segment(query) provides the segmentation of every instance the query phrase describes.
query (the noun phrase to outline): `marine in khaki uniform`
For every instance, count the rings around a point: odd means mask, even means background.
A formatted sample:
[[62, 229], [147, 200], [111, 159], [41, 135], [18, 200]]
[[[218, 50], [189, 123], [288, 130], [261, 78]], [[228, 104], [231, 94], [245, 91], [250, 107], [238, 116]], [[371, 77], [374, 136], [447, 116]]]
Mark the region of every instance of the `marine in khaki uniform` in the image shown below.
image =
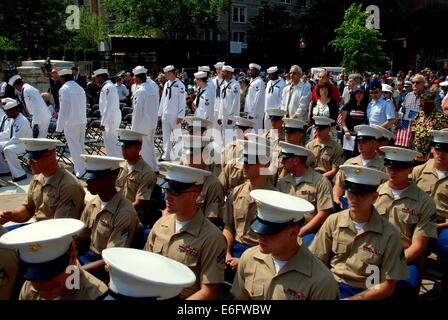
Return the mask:
[[271, 125], [272, 128], [266, 131], [264, 135], [265, 138], [269, 140], [273, 139], [278, 145], [279, 140], [280, 141], [284, 141], [285, 139], [285, 133], [283, 123], [283, 119], [287, 113], [285, 110], [272, 108], [266, 110], [267, 115], [269, 118]]
[[236, 269], [241, 254], [250, 247], [254, 246], [258, 244], [258, 238], [256, 234], [250, 230], [250, 224], [256, 216], [256, 204], [249, 194], [251, 190], [259, 189], [276, 190], [272, 183], [270, 182], [268, 173], [270, 164], [269, 147], [264, 144], [255, 142], [252, 140], [239, 140], [244, 146], [243, 158], [244, 160], [243, 171], [246, 182], [234, 188], [227, 198], [223, 213], [224, 227], [223, 233], [227, 241], [226, 263], [230, 269]]
[[[357, 165], [375, 169], [385, 172], [384, 161], [380, 158], [379, 158], [376, 152], [378, 148], [378, 139], [381, 135], [381, 132], [371, 126], [363, 125], [359, 125], [354, 128], [356, 135], [356, 141], [360, 155], [345, 161], [344, 165]], [[345, 197], [341, 199], [344, 194], [345, 179], [346, 179], [344, 172], [339, 171], [336, 175], [333, 190], [333, 199], [337, 206], [343, 209], [348, 207]]]
[[[222, 228], [223, 224], [222, 219], [222, 208], [224, 204], [225, 196], [224, 190], [218, 178], [212, 174], [205, 177], [200, 196], [196, 200], [197, 205], [201, 208], [203, 213], [207, 217], [218, 227]], [[181, 163], [191, 167], [209, 171], [209, 167], [206, 162], [210, 162], [212, 158], [210, 154], [212, 151], [212, 142], [211, 138], [206, 137], [186, 135], [187, 136], [182, 136], [183, 142], [183, 148], [185, 157]]]
[[[76, 260], [77, 250], [72, 238], [84, 228], [84, 224], [80, 220], [69, 218], [62, 218], [40, 221], [11, 231], [0, 238], [0, 246], [19, 250], [21, 272], [25, 280], [19, 296], [19, 300], [94, 300], [100, 298], [107, 290], [107, 286], [102, 282], [87, 272], [79, 268]], [[74, 286], [79, 283], [79, 287]]]
[[[19, 269], [19, 261], [16, 250], [4, 248], [0, 247], [0, 300], [10, 300], [12, 292], [14, 287], [15, 281], [18, 275]], [[7, 231], [0, 225], [0, 238]]]
[[314, 211], [313, 206], [308, 202], [299, 198], [273, 191], [263, 190], [255, 190], [250, 192], [250, 196], [257, 201], [257, 216], [250, 228], [259, 235], [260, 243], [259, 245], [249, 249], [242, 255], [231, 291], [236, 299], [255, 300], [334, 300], [338, 298], [338, 285], [328, 268], [303, 245], [297, 241], [298, 234], [304, 219], [304, 214]]
[[377, 154], [380, 159], [384, 160], [384, 152], [380, 150], [381, 147], [386, 146], [394, 146], [395, 136], [390, 130], [380, 126], [372, 124], [371, 127], [375, 128], [381, 132], [381, 136], [378, 139], [378, 145]]
[[201, 208], [197, 208], [196, 199], [200, 194], [202, 185], [205, 177], [211, 174], [207, 171], [172, 163], [162, 162], [160, 166], [161, 173], [165, 176], [164, 181], [161, 185], [166, 194], [166, 203], [168, 211], [176, 213], [162, 216], [155, 224], [150, 233], [145, 246], [145, 250], [163, 255], [182, 263], [189, 267], [196, 276], [196, 280], [192, 286], [183, 290], [180, 297], [194, 300], [201, 300], [216, 299], [219, 292], [220, 284], [224, 282], [224, 269], [226, 246], [225, 239], [219, 229], [203, 215]]
[[62, 145], [61, 141], [49, 139], [28, 139], [22, 138], [21, 141], [25, 145], [26, 151], [25, 157], [29, 160], [34, 175], [29, 187], [26, 199], [22, 205], [18, 207], [13, 211], [4, 211], [0, 212], [0, 225], [9, 221], [20, 222], [25, 222], [34, 216], [37, 221], [54, 218], [74, 218], [79, 219], [84, 207], [84, 198], [85, 192], [82, 186], [78, 181], [76, 177], [63, 168], [59, 167], [56, 156], [55, 147]]
[[87, 189], [95, 197], [87, 203], [80, 220], [85, 223], [85, 227], [81, 235], [81, 241], [90, 239], [89, 251], [81, 254], [78, 258], [84, 269], [90, 272], [94, 272], [101, 269], [104, 265], [104, 261], [101, 258], [101, 253], [105, 248], [114, 247], [129, 247], [134, 239], [138, 226], [138, 216], [131, 202], [116, 190], [115, 183], [120, 169], [119, 165], [124, 159], [104, 156], [80, 155], [86, 161], [86, 173], [81, 177], [87, 181]]
[[379, 196], [374, 205], [378, 212], [400, 231], [402, 239], [406, 261], [408, 265], [408, 271], [409, 277], [398, 282], [397, 286], [401, 296], [407, 295], [411, 298], [417, 299], [421, 282], [421, 269], [423, 265], [424, 253], [431, 238], [437, 238], [436, 225], [436, 208], [434, 200], [412, 182], [409, 181], [408, 177], [412, 170], [413, 162], [414, 158], [422, 156], [418, 151], [395, 147], [390, 147], [386, 146], [380, 148], [385, 154], [385, 163], [389, 176], [389, 180], [378, 188], [378, 192]]
[[330, 136], [331, 125], [335, 120], [326, 117], [314, 116], [313, 119], [315, 123], [314, 126], [316, 130], [316, 138], [309, 142], [306, 146], [306, 148], [312, 151], [315, 157], [315, 162], [313, 166], [314, 170], [320, 173], [325, 177], [330, 180], [337, 174], [340, 165], [344, 163], [343, 150], [340, 144]]
[[184, 264], [158, 254], [142, 250], [127, 248], [108, 248], [103, 251], [102, 255], [108, 267], [110, 278], [108, 295], [104, 297], [104, 300], [157, 300], [176, 299], [183, 289], [194, 284], [196, 277], [192, 270]]
[[[285, 137], [284, 141], [291, 144], [304, 146], [305, 137], [306, 129], [306, 123], [298, 119], [294, 118], [283, 118]], [[273, 181], [275, 181], [275, 185], [277, 185], [279, 179], [280, 179], [287, 175], [287, 173], [284, 169], [280, 154], [281, 149], [279, 145], [279, 153], [278, 168], [276, 173], [273, 177]]]
[[277, 187], [279, 191], [304, 199], [312, 203], [315, 209], [312, 213], [306, 213], [304, 221], [305, 225], [299, 230], [299, 236], [302, 237], [306, 245], [309, 246], [313, 240], [317, 231], [331, 212], [333, 208], [332, 190], [330, 181], [307, 165], [313, 162], [314, 156], [310, 150], [300, 146], [291, 144], [284, 142], [280, 142], [282, 160], [287, 175], [279, 180]]
[[412, 172], [411, 177], [418, 187], [428, 194], [435, 201], [437, 213], [437, 230], [438, 236], [436, 241], [431, 244], [431, 249], [437, 253], [444, 271], [444, 275], [442, 281], [442, 291], [445, 296], [448, 296], [448, 196], [448, 128], [440, 131], [433, 130], [429, 131], [433, 138], [433, 145], [432, 147], [433, 159], [428, 160], [425, 164], [415, 167]]
[[[235, 123], [234, 136], [231, 137], [225, 136], [225, 141], [231, 140], [224, 148], [221, 155], [219, 164], [215, 164], [215, 168], [213, 172], [219, 179], [223, 187], [226, 192], [235, 186], [242, 183], [244, 180], [242, 176], [242, 166], [239, 164], [242, 150], [237, 148], [237, 140], [241, 139], [245, 139], [245, 134], [250, 133], [253, 129], [255, 125], [254, 121], [236, 115], [234, 118]], [[229, 132], [226, 129], [226, 134]]]
[[397, 281], [407, 277], [406, 262], [400, 234], [394, 226], [380, 216], [378, 212], [373, 206], [378, 194], [376, 190], [383, 179], [387, 178], [386, 174], [375, 169], [351, 165], [344, 165], [339, 168], [347, 177], [345, 183], [346, 192], [349, 203], [349, 209], [329, 216], [320, 229], [310, 247], [310, 251], [323, 261], [331, 270], [339, 286], [341, 299], [372, 300], [384, 299], [392, 295]]
[[151, 226], [160, 216], [151, 210], [150, 203], [152, 192], [157, 181], [157, 177], [149, 165], [143, 159], [140, 155], [143, 139], [143, 134], [133, 131], [125, 129], [118, 129], [117, 132], [119, 141], [121, 144], [123, 157], [126, 161], [121, 164], [121, 169], [116, 181], [116, 189], [120, 192], [130, 201], [137, 212], [140, 222], [145, 226]]

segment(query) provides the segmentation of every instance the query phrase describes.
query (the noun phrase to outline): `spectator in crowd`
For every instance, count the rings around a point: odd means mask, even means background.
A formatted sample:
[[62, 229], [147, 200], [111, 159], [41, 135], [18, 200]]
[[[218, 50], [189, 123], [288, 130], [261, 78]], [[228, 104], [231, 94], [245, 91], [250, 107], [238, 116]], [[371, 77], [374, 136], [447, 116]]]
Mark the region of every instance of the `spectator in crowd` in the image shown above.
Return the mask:
[[348, 77], [347, 86], [344, 87], [342, 94], [341, 100], [341, 104], [345, 105], [350, 101], [352, 90], [362, 84], [362, 80], [363, 80], [361, 75], [357, 73], [353, 74], [352, 74]]
[[80, 86], [84, 89], [86, 88], [87, 84], [87, 82], [86, 77], [80, 74], [79, 69], [77, 66], [74, 66], [71, 68], [74, 81]]
[[368, 119], [370, 124], [375, 124], [381, 126], [385, 128], [390, 128], [393, 124], [396, 118], [395, 113], [394, 105], [387, 102], [382, 95], [382, 84], [377, 80], [375, 80], [371, 83], [370, 88], [371, 100], [367, 108], [367, 113]]
[[118, 92], [120, 103], [126, 103], [127, 99], [128, 94], [129, 96], [129, 91], [125, 85], [123, 83], [123, 79], [122, 77], [118, 77], [116, 80], [115, 86], [116, 86]]
[[[342, 119], [342, 126], [344, 133], [344, 139], [351, 139], [351, 136], [355, 136], [354, 128], [355, 126], [368, 123], [367, 114], [368, 97], [363, 86], [359, 85], [353, 91], [350, 96], [349, 103], [345, 104], [341, 111]], [[354, 151], [344, 150], [344, 155], [346, 159], [348, 159], [356, 156], [359, 154], [355, 139]]]
[[412, 122], [411, 128], [411, 145], [413, 149], [420, 152], [424, 156], [416, 158], [420, 165], [428, 160], [430, 156], [432, 143], [432, 136], [429, 131], [432, 130], [441, 130], [448, 127], [448, 116], [441, 111], [437, 109], [435, 104], [436, 94], [432, 92], [428, 92], [420, 95], [420, 99], [419, 99], [421, 110]]
[[87, 77], [88, 82], [85, 90], [88, 102], [89, 102], [90, 106], [92, 106], [99, 103], [99, 97], [100, 87], [91, 73]]
[[397, 99], [396, 101], [398, 110], [401, 108], [405, 98], [407, 94], [407, 92], [404, 87], [404, 83], [401, 81], [397, 81], [396, 84]]
[[57, 69], [53, 68], [51, 71], [49, 80], [50, 82], [50, 87], [49, 91], [52, 95], [55, 103], [55, 108], [56, 112], [59, 112], [59, 90], [62, 86], [62, 84], [60, 81]]
[[333, 138], [337, 139], [337, 134], [335, 125], [337, 120], [339, 109], [336, 101], [331, 97], [335, 95], [331, 92], [334, 90], [334, 86], [331, 85], [330, 82], [321, 79], [316, 87], [317, 89], [316, 94], [319, 100], [310, 102], [310, 109], [308, 113], [309, 117], [308, 121], [309, 125], [314, 124], [312, 117], [317, 116], [321, 116], [329, 118], [334, 120], [332, 127], [331, 133]]

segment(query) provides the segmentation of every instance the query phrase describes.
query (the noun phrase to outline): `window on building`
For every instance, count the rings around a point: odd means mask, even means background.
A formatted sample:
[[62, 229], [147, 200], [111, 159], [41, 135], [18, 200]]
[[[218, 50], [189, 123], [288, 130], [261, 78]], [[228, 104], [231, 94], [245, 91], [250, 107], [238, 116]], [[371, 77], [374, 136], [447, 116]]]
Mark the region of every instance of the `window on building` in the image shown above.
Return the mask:
[[247, 12], [246, 7], [240, 7], [236, 6], [234, 7], [233, 8], [233, 22], [238, 23], [246, 23], [247, 21]]
[[246, 42], [246, 32], [233, 32], [232, 35], [232, 41], [239, 42]]

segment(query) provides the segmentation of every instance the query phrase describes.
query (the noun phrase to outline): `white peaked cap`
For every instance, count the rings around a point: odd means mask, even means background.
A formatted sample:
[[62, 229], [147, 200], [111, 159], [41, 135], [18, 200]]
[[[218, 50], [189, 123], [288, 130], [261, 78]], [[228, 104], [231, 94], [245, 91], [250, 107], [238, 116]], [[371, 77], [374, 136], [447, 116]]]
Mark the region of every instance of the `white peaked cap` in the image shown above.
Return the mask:
[[382, 132], [381, 132], [377, 129], [371, 126], [367, 125], [358, 125], [354, 127], [357, 137], [375, 137], [373, 138], [378, 139], [381, 137], [382, 137]]
[[168, 299], [179, 295], [183, 289], [189, 287], [195, 283], [196, 277], [192, 270], [185, 265], [179, 262], [161, 255], [147, 251], [129, 248], [114, 247], [102, 250], [102, 256], [109, 269], [110, 275], [109, 287], [111, 291], [125, 296], [139, 298], [148, 298], [155, 297], [159, 299]]
[[6, 233], [0, 237], [0, 247], [18, 249], [21, 259], [28, 263], [40, 263], [52, 261], [67, 252], [71, 245], [73, 240], [73, 236], [79, 233], [84, 227], [84, 223], [78, 219], [66, 218], [52, 219], [44, 220], [24, 226]]
[[382, 136], [381, 134], [380, 138], [386, 138], [388, 140], [395, 139], [395, 135], [389, 130], [383, 127], [373, 124], [369, 125], [381, 132]]
[[64, 146], [64, 145], [61, 141], [53, 139], [41, 138], [19, 138], [20, 142], [22, 142], [25, 146], [26, 151], [35, 151], [52, 150], [56, 148], [58, 146]]
[[414, 150], [398, 147], [388, 146], [384, 146], [379, 148], [379, 149], [385, 153], [385, 158], [394, 161], [407, 162], [411, 162], [413, 161], [415, 157], [420, 157], [423, 155], [419, 152]]
[[120, 168], [120, 163], [126, 160], [116, 157], [93, 155], [82, 154], [81, 157], [84, 159], [85, 163], [86, 170], [95, 171], [112, 170]]
[[314, 212], [315, 208], [311, 203], [301, 198], [277, 191], [259, 189], [250, 191], [250, 195], [256, 202], [257, 212], [257, 216], [263, 220], [275, 223], [283, 223], [291, 221], [297, 222], [303, 218], [305, 214], [309, 214]]
[[375, 186], [379, 186], [383, 180], [387, 180], [388, 176], [387, 174], [381, 171], [374, 169], [366, 167], [354, 165], [340, 165], [340, 170], [344, 171], [346, 175], [346, 180], [355, 183], [359, 184]]
[[204, 170], [191, 167], [174, 163], [168, 162], [160, 162], [159, 165], [160, 173], [165, 176], [166, 179], [184, 183], [193, 183], [197, 185], [203, 185], [205, 178], [211, 174], [211, 172]]

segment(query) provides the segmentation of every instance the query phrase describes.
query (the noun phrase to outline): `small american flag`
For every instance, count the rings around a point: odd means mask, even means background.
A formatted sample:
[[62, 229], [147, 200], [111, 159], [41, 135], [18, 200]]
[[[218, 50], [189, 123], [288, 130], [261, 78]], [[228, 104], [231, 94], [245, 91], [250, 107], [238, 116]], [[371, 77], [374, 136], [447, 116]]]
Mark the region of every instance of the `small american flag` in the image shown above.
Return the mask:
[[395, 144], [396, 146], [405, 147], [409, 148], [411, 143], [411, 129], [412, 125], [410, 120], [405, 120], [399, 119], [397, 123], [397, 126]]

